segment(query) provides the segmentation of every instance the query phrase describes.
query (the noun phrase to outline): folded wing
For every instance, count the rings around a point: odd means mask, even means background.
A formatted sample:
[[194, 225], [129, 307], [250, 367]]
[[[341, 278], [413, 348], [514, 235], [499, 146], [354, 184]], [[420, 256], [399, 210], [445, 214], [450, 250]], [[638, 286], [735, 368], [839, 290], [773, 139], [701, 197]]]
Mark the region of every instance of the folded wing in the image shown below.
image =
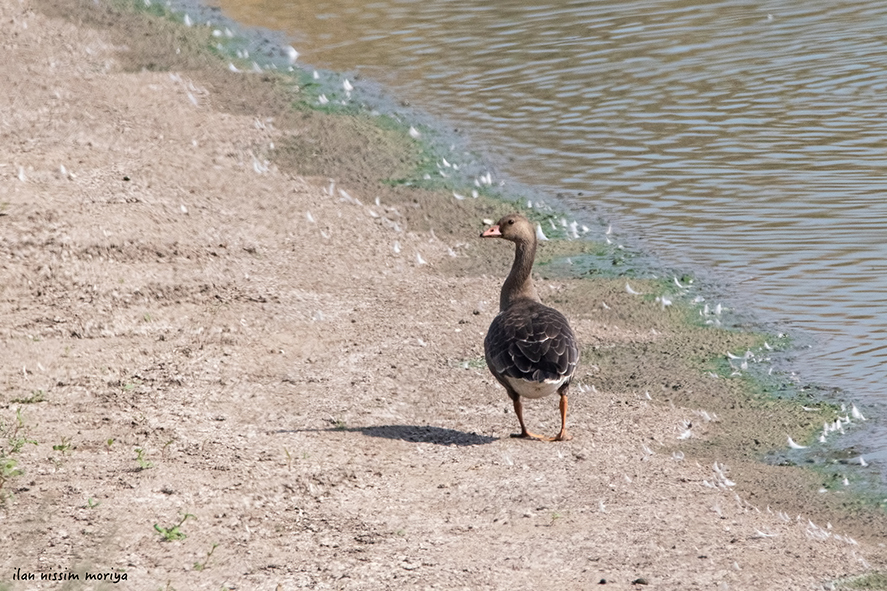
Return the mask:
[[558, 311], [533, 301], [528, 301], [511, 307], [496, 316], [491, 325], [484, 342], [487, 362], [492, 372], [500, 378], [513, 378], [536, 382], [568, 382], [572, 377], [578, 362], [579, 352], [575, 337], [565, 317]]

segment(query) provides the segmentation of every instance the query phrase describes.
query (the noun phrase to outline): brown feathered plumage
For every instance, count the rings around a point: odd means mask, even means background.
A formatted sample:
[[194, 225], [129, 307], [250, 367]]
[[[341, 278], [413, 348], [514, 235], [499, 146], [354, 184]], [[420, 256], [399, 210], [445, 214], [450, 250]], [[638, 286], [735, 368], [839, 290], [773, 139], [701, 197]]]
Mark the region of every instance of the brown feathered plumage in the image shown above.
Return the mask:
[[538, 398], [557, 392], [560, 396], [561, 430], [554, 440], [566, 440], [572, 438], [566, 431], [567, 391], [577, 366], [579, 355], [578, 344], [566, 318], [558, 311], [542, 304], [532, 282], [531, 273], [536, 247], [536, 232], [530, 221], [518, 214], [509, 214], [483, 233], [481, 237], [498, 237], [515, 242], [515, 258], [511, 271], [502, 288], [500, 299], [500, 311], [491, 324], [484, 342], [487, 365], [494, 376], [505, 388], [513, 403], [521, 428], [520, 437], [549, 440], [553, 439], [531, 433], [526, 429], [523, 418], [521, 397]]

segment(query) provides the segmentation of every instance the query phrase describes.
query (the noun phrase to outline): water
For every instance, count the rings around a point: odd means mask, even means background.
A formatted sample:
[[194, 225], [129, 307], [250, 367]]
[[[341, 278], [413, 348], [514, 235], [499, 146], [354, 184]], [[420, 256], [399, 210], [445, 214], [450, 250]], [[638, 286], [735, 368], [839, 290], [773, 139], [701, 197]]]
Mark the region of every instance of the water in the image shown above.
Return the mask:
[[[579, 192], [611, 214], [617, 232], [632, 236], [675, 268], [711, 269], [732, 287], [735, 302], [768, 320], [811, 336], [812, 347], [796, 360], [805, 380], [846, 389], [846, 396], [870, 415], [887, 416], [884, 399], [887, 317], [885, 259], [887, 240], [887, 5], [877, 1], [836, 2], [832, 0], [782, 1], [571, 1], [531, 5], [516, 0], [428, 2], [409, 0], [221, 0], [225, 14], [241, 22], [286, 31], [307, 63], [373, 78], [423, 110], [471, 131], [472, 141], [486, 147], [508, 177], [555, 192]], [[887, 460], [887, 424], [870, 420], [863, 436], [868, 458]]]

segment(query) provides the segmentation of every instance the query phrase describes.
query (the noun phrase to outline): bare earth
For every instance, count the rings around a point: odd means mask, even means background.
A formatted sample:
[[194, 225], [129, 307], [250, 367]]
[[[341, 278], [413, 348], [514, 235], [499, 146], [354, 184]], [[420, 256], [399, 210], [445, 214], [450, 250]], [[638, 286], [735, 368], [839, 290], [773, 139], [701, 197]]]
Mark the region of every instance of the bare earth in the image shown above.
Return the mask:
[[[885, 567], [883, 514], [847, 503], [842, 493], [797, 468], [762, 465], [754, 459], [793, 436], [802, 440], [822, 417], [746, 401], [738, 383], [702, 372], [698, 359], [761, 344], [749, 336], [686, 325], [681, 311], [626, 292], [623, 280], [540, 280], [542, 298], [566, 312], [586, 348], [568, 419], [573, 441], [551, 445], [508, 438], [517, 427], [510, 403], [482, 363], [482, 345], [512, 253], [509, 244], [477, 240], [484, 218], [497, 218], [508, 206], [381, 185], [413, 164], [408, 140], [355, 119], [291, 111], [276, 80], [257, 74], [233, 73], [195, 49], [183, 28], [65, 0], [0, 0], [0, 320], [0, 446], [24, 474], [8, 473], [2, 484], [0, 589], [587, 589], [606, 581], [606, 589], [816, 589]], [[555, 399], [527, 402], [529, 428], [553, 435], [559, 426]], [[15, 574], [77, 573], [79, 581], [15, 581]], [[118, 584], [84, 579], [87, 574], [124, 577]]]

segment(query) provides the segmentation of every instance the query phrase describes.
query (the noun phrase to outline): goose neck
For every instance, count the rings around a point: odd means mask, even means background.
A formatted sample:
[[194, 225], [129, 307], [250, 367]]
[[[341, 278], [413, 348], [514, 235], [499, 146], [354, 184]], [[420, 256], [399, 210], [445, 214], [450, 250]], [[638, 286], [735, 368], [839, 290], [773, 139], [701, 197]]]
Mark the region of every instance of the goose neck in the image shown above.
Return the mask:
[[516, 244], [514, 261], [508, 277], [503, 285], [500, 297], [500, 311], [505, 310], [514, 302], [520, 299], [530, 299], [536, 301], [541, 301], [534, 286], [531, 273], [535, 256], [536, 246], [535, 242], [517, 241]]

